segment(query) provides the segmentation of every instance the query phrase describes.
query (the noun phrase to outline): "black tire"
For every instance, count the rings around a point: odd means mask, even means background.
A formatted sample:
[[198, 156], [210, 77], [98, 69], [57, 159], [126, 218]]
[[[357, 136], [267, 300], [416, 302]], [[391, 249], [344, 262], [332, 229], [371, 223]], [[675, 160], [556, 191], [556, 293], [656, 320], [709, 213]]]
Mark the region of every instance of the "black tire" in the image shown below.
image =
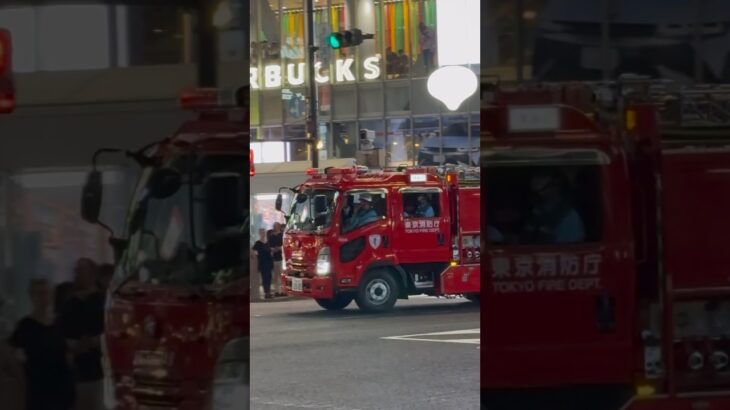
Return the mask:
[[341, 293], [336, 295], [333, 299], [315, 299], [315, 300], [319, 306], [327, 310], [341, 310], [348, 306], [352, 301], [354, 299], [354, 295], [351, 293]]
[[390, 311], [393, 307], [397, 299], [399, 292], [399, 288], [397, 283], [392, 276], [387, 271], [378, 270], [366, 274], [359, 286], [355, 300], [359, 308], [365, 312], [376, 313], [380, 313]]
[[467, 294], [463, 296], [468, 300], [476, 304], [479, 304], [480, 302], [480, 294]]

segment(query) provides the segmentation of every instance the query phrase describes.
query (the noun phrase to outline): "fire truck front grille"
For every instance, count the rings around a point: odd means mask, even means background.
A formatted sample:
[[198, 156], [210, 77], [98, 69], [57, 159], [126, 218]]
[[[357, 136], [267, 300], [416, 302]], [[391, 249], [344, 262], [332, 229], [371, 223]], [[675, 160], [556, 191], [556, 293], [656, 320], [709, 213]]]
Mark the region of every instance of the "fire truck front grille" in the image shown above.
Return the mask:
[[296, 273], [296, 276], [301, 276], [308, 277], [307, 272], [313, 272], [314, 266], [302, 260], [292, 260], [290, 263], [290, 267], [292, 271]]
[[134, 386], [132, 389], [132, 393], [138, 406], [145, 406], [145, 408], [158, 409], [179, 409], [181, 402], [185, 399], [190, 399], [191, 393], [195, 395], [194, 388], [184, 392], [180, 381], [169, 379], [164, 379], [139, 375], [134, 376]]

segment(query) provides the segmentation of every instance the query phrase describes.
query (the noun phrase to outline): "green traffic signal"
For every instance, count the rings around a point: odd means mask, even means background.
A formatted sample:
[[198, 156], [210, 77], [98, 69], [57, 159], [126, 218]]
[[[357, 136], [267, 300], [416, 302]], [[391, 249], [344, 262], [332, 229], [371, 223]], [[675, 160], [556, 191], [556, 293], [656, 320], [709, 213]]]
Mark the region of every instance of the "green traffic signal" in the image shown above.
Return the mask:
[[331, 33], [328, 38], [328, 40], [330, 47], [334, 49], [338, 49], [341, 48], [342, 44], [341, 37], [340, 33]]

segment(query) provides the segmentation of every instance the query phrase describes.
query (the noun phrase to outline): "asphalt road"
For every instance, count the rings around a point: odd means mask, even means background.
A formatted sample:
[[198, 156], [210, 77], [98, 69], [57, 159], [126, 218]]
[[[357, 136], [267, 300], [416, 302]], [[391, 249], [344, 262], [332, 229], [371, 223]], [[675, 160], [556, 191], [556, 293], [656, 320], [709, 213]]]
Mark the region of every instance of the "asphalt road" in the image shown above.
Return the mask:
[[393, 312], [380, 315], [361, 314], [354, 302], [342, 312], [323, 311], [313, 300], [298, 300], [282, 302], [255, 303], [251, 304], [251, 410], [297, 409], [355, 410], [420, 409], [479, 409], [479, 307], [463, 299], [449, 300], [430, 298], [418, 298], [405, 301], [399, 300]]

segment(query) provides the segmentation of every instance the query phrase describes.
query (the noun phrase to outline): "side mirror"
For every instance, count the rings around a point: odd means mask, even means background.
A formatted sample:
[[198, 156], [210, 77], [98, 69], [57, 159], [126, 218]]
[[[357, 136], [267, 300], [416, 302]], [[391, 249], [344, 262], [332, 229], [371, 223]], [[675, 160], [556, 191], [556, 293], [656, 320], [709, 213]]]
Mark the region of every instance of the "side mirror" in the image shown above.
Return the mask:
[[165, 199], [175, 194], [180, 188], [182, 184], [182, 177], [180, 173], [170, 168], [160, 168], [155, 170], [148, 183], [150, 196], [156, 199]]
[[327, 197], [324, 195], [316, 195], [314, 198], [314, 207], [315, 215], [318, 215], [327, 212]]
[[275, 203], [275, 209], [280, 212], [282, 212], [283, 198], [282, 194], [280, 193], [279, 193], [276, 198]]
[[94, 224], [99, 222], [99, 218], [103, 193], [102, 176], [101, 172], [94, 170], [88, 174], [87, 179], [82, 191], [81, 206], [81, 217], [87, 222]]
[[244, 213], [243, 194], [240, 177], [236, 175], [225, 175], [221, 176], [211, 175], [205, 185], [205, 191], [207, 215], [208, 222], [214, 230], [243, 225]]

